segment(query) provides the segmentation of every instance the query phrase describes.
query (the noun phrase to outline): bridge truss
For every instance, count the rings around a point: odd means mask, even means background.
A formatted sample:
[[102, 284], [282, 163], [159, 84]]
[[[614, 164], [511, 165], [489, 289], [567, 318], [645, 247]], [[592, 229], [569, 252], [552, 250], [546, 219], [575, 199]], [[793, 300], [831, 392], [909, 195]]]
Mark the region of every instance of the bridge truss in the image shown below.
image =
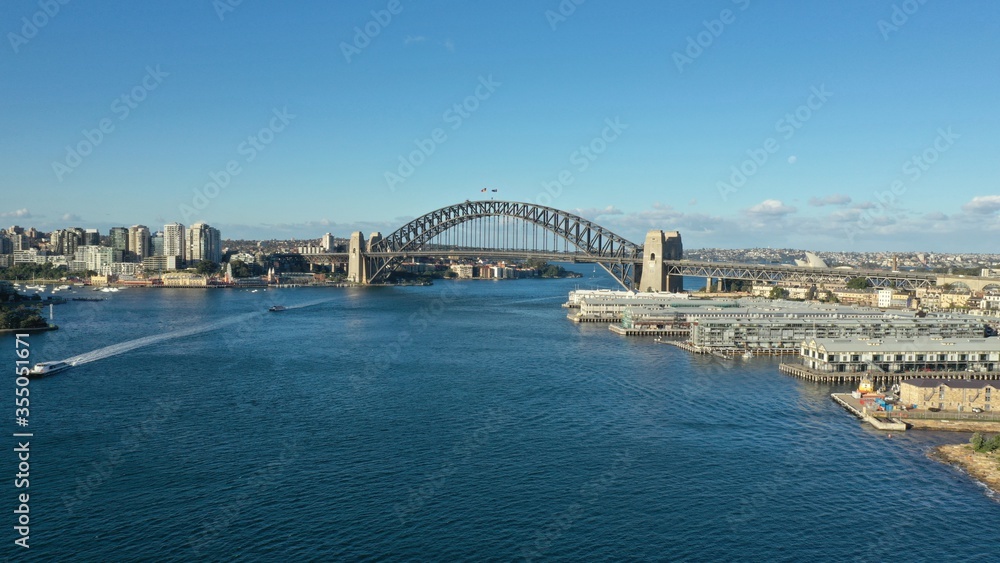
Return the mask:
[[667, 274], [711, 278], [748, 280], [770, 284], [775, 284], [779, 282], [808, 284], [843, 283], [858, 277], [865, 278], [873, 287], [896, 288], [908, 290], [935, 285], [937, 276], [930, 273], [824, 268], [814, 268], [784, 265], [749, 264], [714, 262], [682, 261], [664, 261], [664, 267]]
[[[528, 203], [490, 200], [486, 201], [469, 201], [435, 210], [411, 221], [372, 245], [367, 253], [369, 282], [384, 282], [406, 257], [434, 252], [448, 256], [450, 248], [467, 250], [471, 248], [481, 249], [483, 255], [507, 254], [524, 257], [561, 255], [574, 257], [576, 261], [597, 263], [627, 289], [637, 286], [643, 255], [642, 247], [582, 217], [553, 208]], [[560, 240], [563, 245], [562, 253], [557, 254]]]

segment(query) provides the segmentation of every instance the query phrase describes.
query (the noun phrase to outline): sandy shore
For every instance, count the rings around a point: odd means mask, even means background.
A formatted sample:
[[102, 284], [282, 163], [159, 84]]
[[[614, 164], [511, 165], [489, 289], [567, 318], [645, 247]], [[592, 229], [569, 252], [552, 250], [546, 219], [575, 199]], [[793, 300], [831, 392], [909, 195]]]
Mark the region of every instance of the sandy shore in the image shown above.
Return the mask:
[[974, 478], [988, 486], [995, 493], [1000, 494], [1000, 453], [974, 453], [970, 444], [940, 445], [933, 449], [930, 455], [934, 459], [960, 467]]

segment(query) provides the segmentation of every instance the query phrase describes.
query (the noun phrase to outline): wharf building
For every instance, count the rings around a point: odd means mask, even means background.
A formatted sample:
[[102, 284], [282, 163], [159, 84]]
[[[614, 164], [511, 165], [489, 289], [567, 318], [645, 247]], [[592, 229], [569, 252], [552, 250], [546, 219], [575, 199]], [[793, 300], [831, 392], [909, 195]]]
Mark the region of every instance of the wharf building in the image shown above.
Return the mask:
[[978, 408], [985, 412], [991, 412], [999, 410], [996, 406], [999, 401], [1000, 386], [997, 382], [984, 380], [946, 379], [917, 378], [901, 381], [899, 395], [900, 403], [912, 408], [914, 406], [919, 409], [935, 409], [962, 412]]
[[669, 294], [659, 295], [640, 295], [633, 297], [601, 295], [579, 299], [579, 312], [569, 314], [568, 318], [577, 322], [629, 322], [637, 324], [668, 324], [677, 320], [712, 319], [750, 319], [791, 317], [805, 319], [848, 318], [913, 318], [917, 316], [917, 312], [905, 310], [888, 312], [874, 307], [858, 307], [832, 304], [751, 298], [729, 299], [682, 299]]
[[838, 339], [822, 338], [803, 341], [800, 347], [800, 356], [805, 367], [818, 372], [836, 373], [853, 372], [878, 372], [882, 373], [959, 372], [967, 379], [994, 379], [996, 374], [989, 374], [1000, 368], [1000, 338], [957, 338], [922, 337], [906, 339], [895, 338], [879, 339], [860, 338], [854, 339]]
[[619, 322], [624, 318], [626, 311], [635, 319], [669, 313], [679, 308], [698, 307], [735, 307], [738, 303], [734, 300], [701, 300], [689, 299], [688, 295], [667, 293], [657, 294], [625, 292], [606, 292], [596, 291], [592, 294], [584, 293], [570, 296], [567, 306], [571, 308], [575, 306], [580, 310], [567, 316], [575, 322]]
[[803, 318], [791, 314], [786, 316], [767, 318], [729, 318], [725, 319], [699, 318], [690, 322], [689, 344], [699, 348], [728, 352], [745, 351], [774, 354], [797, 354], [801, 342], [809, 338], [907, 338], [930, 337], [957, 338], [982, 338], [985, 332], [983, 322], [968, 318], [950, 318], [945, 316], [909, 317], [894, 315], [847, 317]]
[[164, 287], [206, 287], [208, 284], [208, 278], [202, 275], [184, 272], [172, 272], [160, 275], [160, 284]]
[[622, 290], [600, 289], [590, 289], [588, 290], [574, 290], [569, 292], [568, 300], [563, 306], [567, 308], [579, 309], [583, 301], [587, 300], [593, 303], [603, 298], [607, 298], [613, 300], [627, 300], [650, 299], [652, 303], [659, 303], [664, 299], [681, 299], [685, 300], [690, 299], [690, 295], [686, 293], [659, 293], [653, 294]]

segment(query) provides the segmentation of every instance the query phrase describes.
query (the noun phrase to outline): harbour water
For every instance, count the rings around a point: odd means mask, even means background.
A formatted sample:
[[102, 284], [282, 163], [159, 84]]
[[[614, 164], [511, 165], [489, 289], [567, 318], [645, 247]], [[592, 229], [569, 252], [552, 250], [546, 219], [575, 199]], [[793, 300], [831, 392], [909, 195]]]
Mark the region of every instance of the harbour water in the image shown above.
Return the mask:
[[[891, 437], [866, 427], [829, 399], [834, 388], [779, 374], [776, 360], [730, 361], [695, 355], [645, 339], [614, 336], [605, 325], [571, 324], [560, 306], [570, 289], [592, 280], [440, 281], [431, 287], [288, 289], [262, 291], [126, 289], [101, 302], [69, 303], [56, 308], [57, 331], [30, 336], [33, 361], [81, 359], [73, 370], [31, 382], [31, 550], [9, 547], [6, 553], [18, 560], [506, 560], [523, 559], [584, 560], [994, 560], [1000, 550], [1000, 502], [968, 477], [925, 456], [932, 445], [969, 438], [959, 434], [911, 432]], [[276, 303], [289, 310], [266, 313]]]

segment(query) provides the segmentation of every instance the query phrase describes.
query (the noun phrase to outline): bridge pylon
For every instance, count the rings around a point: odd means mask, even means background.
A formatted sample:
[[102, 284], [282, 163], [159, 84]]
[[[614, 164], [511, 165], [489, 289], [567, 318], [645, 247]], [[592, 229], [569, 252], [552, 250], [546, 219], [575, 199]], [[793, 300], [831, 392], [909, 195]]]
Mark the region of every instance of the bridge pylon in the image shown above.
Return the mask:
[[371, 278], [377, 266], [374, 259], [370, 257], [370, 253], [375, 252], [383, 237], [379, 231], [371, 233], [367, 243], [362, 232], [357, 231], [351, 234], [349, 249], [348, 266], [348, 281], [367, 285], [371, 282]]
[[683, 290], [683, 276], [667, 275], [663, 264], [663, 260], [680, 260], [683, 255], [683, 249], [680, 232], [676, 231], [649, 230], [647, 234], [643, 248], [643, 260], [639, 285], [636, 289], [642, 292], [679, 292]]
[[369, 275], [367, 271], [367, 260], [365, 255], [367, 250], [363, 233], [359, 231], [351, 233], [349, 246], [348, 267], [348, 281], [354, 283], [368, 284], [369, 279]]

